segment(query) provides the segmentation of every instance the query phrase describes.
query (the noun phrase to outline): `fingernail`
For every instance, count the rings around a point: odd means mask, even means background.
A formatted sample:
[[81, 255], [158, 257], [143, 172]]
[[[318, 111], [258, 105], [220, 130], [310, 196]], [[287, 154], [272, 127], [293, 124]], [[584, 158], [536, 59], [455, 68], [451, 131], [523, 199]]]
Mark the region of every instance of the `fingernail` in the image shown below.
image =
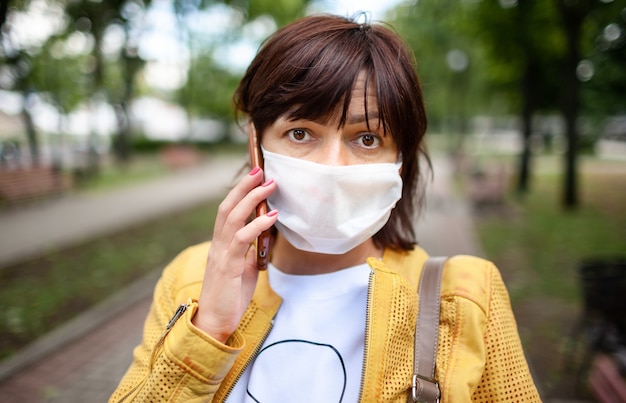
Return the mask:
[[250, 171], [249, 175], [254, 175], [260, 171], [260, 167], [256, 166]]
[[278, 214], [278, 210], [274, 209], [275, 210], [272, 210], [266, 214], [266, 216], [271, 217], [276, 216]]
[[275, 181], [272, 179], [270, 179], [266, 181], [261, 185], [264, 187], [266, 187], [273, 183]]

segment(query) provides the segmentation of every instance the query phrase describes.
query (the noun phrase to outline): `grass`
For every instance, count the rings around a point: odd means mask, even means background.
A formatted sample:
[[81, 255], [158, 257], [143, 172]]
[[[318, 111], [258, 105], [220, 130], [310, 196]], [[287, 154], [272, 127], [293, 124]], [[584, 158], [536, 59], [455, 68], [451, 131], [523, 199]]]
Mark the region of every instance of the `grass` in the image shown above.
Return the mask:
[[626, 169], [607, 169], [607, 162], [590, 159], [584, 160], [580, 180], [581, 196], [579, 208], [571, 211], [565, 210], [560, 205], [561, 175], [548, 168], [554, 166], [554, 157], [545, 157], [538, 165], [538, 171], [533, 178], [532, 192], [521, 199], [509, 198], [514, 213], [506, 217], [492, 216], [483, 217], [479, 222], [479, 236], [486, 253], [505, 270], [509, 278], [509, 287], [513, 301], [534, 296], [549, 295], [576, 302], [580, 296], [577, 269], [582, 260], [597, 256], [613, 256], [626, 253], [626, 191]]
[[[580, 206], [574, 210], [564, 210], [561, 206], [561, 187], [560, 160], [553, 156], [541, 156], [535, 161], [531, 192], [522, 198], [508, 197], [506, 209], [476, 216], [478, 234], [486, 255], [498, 265], [509, 290], [527, 356], [534, 366], [536, 380], [546, 398], [590, 398], [588, 390], [576, 383], [575, 373], [576, 365], [585, 365], [580, 361], [575, 365], [566, 364], [576, 351], [570, 350], [584, 335], [575, 330], [582, 311], [582, 292], [579, 274], [581, 261], [594, 257], [626, 256], [626, 163], [600, 160], [590, 157], [582, 158], [580, 170]], [[497, 157], [498, 164], [504, 162], [510, 166], [515, 162], [510, 159]]]

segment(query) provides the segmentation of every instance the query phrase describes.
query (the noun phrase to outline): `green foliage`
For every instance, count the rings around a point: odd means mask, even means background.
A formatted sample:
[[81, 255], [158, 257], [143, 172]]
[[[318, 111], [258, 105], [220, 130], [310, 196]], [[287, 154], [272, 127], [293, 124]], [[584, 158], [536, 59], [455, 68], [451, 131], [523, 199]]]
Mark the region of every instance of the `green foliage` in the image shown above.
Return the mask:
[[[222, 2], [216, 1], [203, 1], [199, 2], [183, 0], [176, 0], [174, 4], [179, 20], [180, 29], [189, 37], [188, 46], [191, 56], [191, 60], [185, 85], [177, 92], [178, 100], [192, 116], [208, 117], [230, 121], [234, 120], [232, 100], [232, 96], [241, 76], [221, 66], [216, 59], [214, 50], [217, 45], [223, 46], [241, 39], [241, 29], [234, 27], [228, 32], [224, 32], [220, 40], [213, 43], [208, 41], [188, 30], [184, 23], [185, 18], [191, 13], [210, 7]], [[245, 18], [242, 22], [243, 25], [261, 16], [269, 16], [274, 19], [279, 26], [285, 24], [302, 15], [309, 0], [261, 0], [259, 1], [223, 1], [226, 5], [241, 10]]]
[[[583, 107], [586, 112], [596, 117], [626, 113], [626, 68], [626, 17], [623, 5], [618, 1], [614, 1], [593, 10], [584, 28], [585, 34], [589, 39], [584, 42], [585, 57], [592, 62], [594, 69], [594, 76], [582, 85], [583, 97]], [[618, 32], [620, 32], [619, 38], [611, 37]]]
[[225, 69], [217, 66], [211, 52], [207, 52], [196, 55], [192, 61], [189, 69], [187, 81], [180, 91], [180, 99], [183, 105], [191, 115], [211, 117], [221, 119], [233, 120], [232, 95], [240, 79], [240, 77]]
[[[518, 190], [527, 191], [531, 171], [529, 138], [538, 128], [533, 126], [533, 118], [539, 114], [559, 111], [563, 118], [567, 145], [567, 171], [564, 177], [563, 198], [565, 208], [576, 208], [578, 204], [577, 155], [580, 149], [589, 150], [600, 132], [580, 134], [577, 125], [579, 116], [594, 114], [596, 119], [625, 111], [626, 72], [623, 67], [626, 60], [625, 20], [622, 2], [556, 0], [552, 1], [537, 1], [523, 0], [507, 2], [464, 0], [420, 0], [409, 6], [400, 6], [396, 11], [396, 19], [402, 33], [407, 37], [420, 62], [430, 122], [459, 115], [461, 124], [452, 129], [461, 134], [466, 130], [462, 122], [475, 113], [491, 116], [503, 113], [519, 115], [523, 148], [520, 154]], [[452, 49], [460, 49], [470, 56], [470, 67], [467, 72], [451, 74], [441, 57]], [[597, 70], [602, 73], [581, 86], [579, 82], [589, 78], [581, 74], [581, 60], [592, 58], [592, 66], [603, 66]], [[613, 27], [612, 40], [607, 41], [606, 29]]]
[[[539, 111], [553, 111], [558, 109], [561, 95], [561, 76], [574, 73], [563, 71], [566, 46], [562, 20], [554, 1], [520, 1], [508, 8], [503, 7], [496, 1], [420, 0], [411, 5], [401, 5], [396, 10], [393, 22], [415, 52], [425, 92], [430, 117], [436, 121], [464, 109], [470, 114], [515, 113], [522, 107], [522, 79], [526, 69], [532, 69], [534, 79], [529, 83], [533, 88], [533, 101]], [[583, 83], [584, 111], [604, 116], [626, 111], [626, 71], [623, 67], [626, 62], [626, 26], [620, 2], [593, 2], [589, 16], [585, 21], [583, 36], [581, 42], [582, 56], [591, 60], [595, 68], [595, 75], [589, 82]], [[453, 49], [460, 49], [470, 56], [469, 70], [460, 75], [453, 73], [446, 63], [446, 54]], [[621, 29], [622, 37], [608, 45], [603, 37], [604, 31], [611, 22]]]
[[[560, 28], [556, 10], [552, 1], [535, 2], [531, 1], [520, 1], [516, 6], [505, 8], [493, 1], [485, 1], [477, 3], [471, 11], [471, 24], [466, 23], [463, 28], [469, 35], [476, 37], [478, 46], [482, 46], [489, 61], [487, 68], [489, 89], [505, 95], [516, 112], [524, 102], [523, 96], [532, 97], [528, 101], [536, 109], [553, 110], [557, 108], [559, 76], [562, 72], [561, 63], [565, 50], [564, 40]], [[523, 81], [525, 74], [529, 79]]]
[[32, 57], [32, 69], [29, 76], [29, 81], [32, 89], [48, 98], [61, 112], [67, 113], [73, 110], [89, 96], [87, 83], [88, 79], [85, 70], [90, 61], [88, 55], [67, 55], [61, 50], [65, 46], [66, 36], [52, 36], [44, 45], [40, 52]]
[[[489, 101], [483, 94], [483, 85], [485, 77], [482, 52], [460, 28], [467, 17], [468, 5], [457, 0], [421, 0], [412, 5], [401, 5], [394, 10], [392, 24], [405, 39], [414, 52], [423, 88], [431, 126], [437, 126], [447, 120], [456, 119], [465, 120], [470, 116], [477, 113], [483, 105]], [[456, 71], [451, 68], [448, 61], [452, 51], [457, 51], [456, 55], [467, 56], [467, 65], [460, 64]], [[451, 130], [462, 131], [464, 125], [462, 123]]]
[[305, 10], [307, 5], [312, 0], [256, 0], [252, 1], [246, 0], [226, 0], [225, 3], [241, 9], [246, 10], [247, 20], [253, 20], [263, 15], [271, 16], [276, 22], [278, 26], [283, 26], [297, 18], [303, 16]]
[[134, 136], [132, 142], [132, 146], [134, 151], [141, 153], [154, 153], [173, 143], [172, 141], [166, 140], [151, 139], [143, 136]]
[[[88, 101], [93, 96], [112, 104], [128, 104], [132, 96], [135, 76], [142, 64], [137, 57], [133, 48], [136, 38], [132, 38], [130, 26], [136, 22], [131, 19], [137, 18], [137, 10], [141, 10], [150, 4], [151, 0], [122, 0], [102, 1], [80, 0], [67, 1], [61, 0], [49, 0], [40, 4], [32, 1], [14, 2], [8, 14], [20, 11], [27, 12], [35, 3], [39, 7], [49, 7], [63, 13], [64, 20], [60, 25], [61, 32], [57, 32], [47, 39], [42, 46], [37, 45], [22, 49], [20, 44], [9, 39], [1, 42], [0, 61], [5, 62], [10, 70], [4, 72], [6, 76], [15, 78], [14, 82], [9, 84], [6, 89], [20, 92], [25, 95], [36, 92], [56, 106], [62, 114], [67, 114], [79, 105]], [[119, 56], [108, 60], [103, 50], [103, 40], [106, 30], [115, 25], [121, 27], [125, 34], [124, 42], [119, 51]], [[27, 132], [32, 150], [37, 155], [37, 137], [34, 128], [29, 128]], [[125, 117], [118, 113], [118, 127], [125, 127]], [[71, 42], [88, 44], [82, 49], [70, 46]], [[6, 38], [11, 38], [9, 23]], [[129, 9], [135, 9], [134, 15]]]

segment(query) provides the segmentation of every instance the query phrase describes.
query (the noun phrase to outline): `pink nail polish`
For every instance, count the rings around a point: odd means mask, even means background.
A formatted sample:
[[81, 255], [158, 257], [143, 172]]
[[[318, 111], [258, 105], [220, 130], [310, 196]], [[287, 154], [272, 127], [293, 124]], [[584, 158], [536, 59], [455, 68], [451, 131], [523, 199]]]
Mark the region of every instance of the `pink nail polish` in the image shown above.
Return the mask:
[[264, 187], [266, 187], [273, 183], [275, 181], [272, 179], [270, 179], [266, 181], [261, 185]]
[[266, 216], [271, 217], [273, 217], [277, 215], [278, 214], [278, 210], [274, 209], [276, 210], [272, 210], [266, 214]]
[[260, 171], [260, 167], [256, 166], [250, 171], [249, 175], [253, 176], [254, 175]]

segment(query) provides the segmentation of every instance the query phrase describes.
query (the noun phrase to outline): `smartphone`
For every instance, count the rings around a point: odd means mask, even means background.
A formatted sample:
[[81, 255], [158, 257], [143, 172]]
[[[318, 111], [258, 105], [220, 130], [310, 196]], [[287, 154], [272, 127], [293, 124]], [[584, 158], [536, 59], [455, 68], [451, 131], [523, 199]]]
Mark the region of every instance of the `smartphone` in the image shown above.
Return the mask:
[[[256, 259], [257, 263], [257, 268], [260, 270], [266, 270], [269, 258], [270, 231], [269, 229], [262, 232], [257, 239], [257, 255]], [[263, 170], [263, 159], [258, 138], [253, 124], [251, 122], [248, 127], [249, 149], [250, 158], [252, 167], [259, 167]], [[266, 200], [263, 201], [257, 205], [255, 211], [256, 217], [267, 214], [268, 208]]]

